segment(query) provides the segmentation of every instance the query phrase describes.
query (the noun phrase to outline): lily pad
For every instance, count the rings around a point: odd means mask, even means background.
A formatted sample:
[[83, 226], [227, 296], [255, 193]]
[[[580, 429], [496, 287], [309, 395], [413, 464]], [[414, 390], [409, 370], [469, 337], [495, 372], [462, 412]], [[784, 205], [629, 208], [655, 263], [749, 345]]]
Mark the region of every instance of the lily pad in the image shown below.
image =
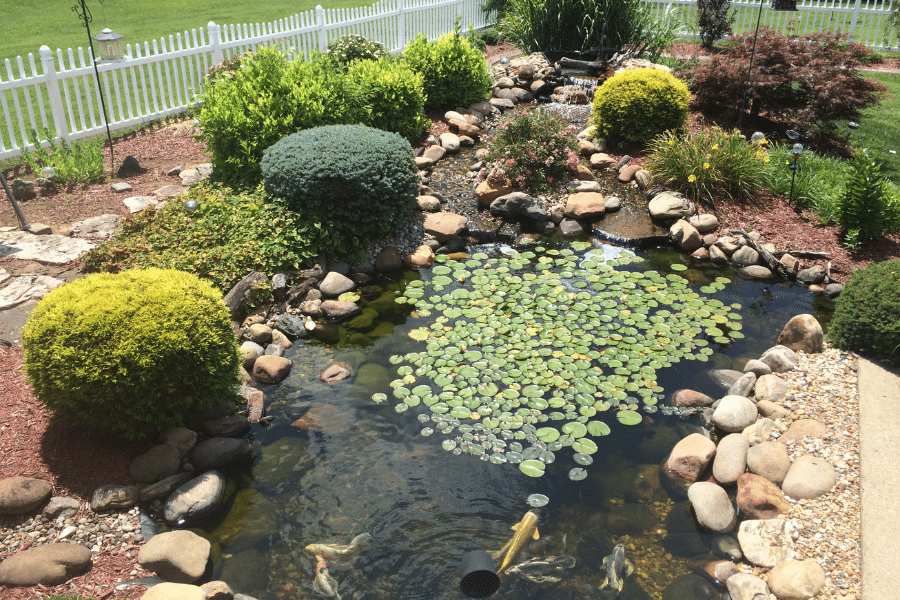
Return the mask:
[[533, 477], [540, 477], [544, 474], [545, 468], [545, 464], [539, 460], [529, 459], [531, 460], [523, 460], [519, 465], [519, 469], [526, 475]]
[[549, 503], [549, 498], [542, 494], [535, 493], [530, 495], [527, 499], [527, 503], [532, 507], [539, 508], [545, 506]]
[[617, 419], [619, 422], [625, 425], [636, 425], [640, 423], [642, 419], [641, 415], [635, 411], [629, 410], [621, 410], [616, 413]]

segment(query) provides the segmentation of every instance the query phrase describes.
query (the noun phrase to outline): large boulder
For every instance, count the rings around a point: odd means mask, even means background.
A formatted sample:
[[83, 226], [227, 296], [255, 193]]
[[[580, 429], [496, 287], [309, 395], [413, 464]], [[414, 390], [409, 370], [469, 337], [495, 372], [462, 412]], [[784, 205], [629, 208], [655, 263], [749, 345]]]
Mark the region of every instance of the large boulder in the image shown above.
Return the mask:
[[716, 452], [716, 446], [711, 440], [699, 433], [694, 433], [680, 440], [672, 450], [665, 464], [665, 472], [668, 478], [685, 492], [692, 483], [697, 481], [701, 474], [706, 470]]
[[777, 345], [766, 350], [759, 359], [766, 364], [772, 369], [773, 373], [783, 373], [793, 370], [799, 363], [796, 353], [791, 349], [781, 345]]
[[670, 191], [664, 191], [654, 196], [649, 202], [648, 209], [651, 217], [660, 220], [667, 220], [685, 218], [689, 218], [694, 212], [694, 206], [686, 197], [678, 192]]
[[18, 515], [30, 513], [50, 497], [52, 490], [51, 484], [45, 480], [27, 477], [15, 476], [0, 480], [0, 515]]
[[[425, 232], [432, 235], [442, 244], [461, 234], [468, 226], [468, 218], [462, 215], [444, 212], [427, 213], [423, 226]], [[505, 194], [499, 194], [491, 199], [491, 203], [495, 198]], [[486, 203], [489, 207], [490, 202]]]
[[776, 402], [786, 395], [788, 388], [787, 382], [773, 373], [761, 376], [757, 379], [754, 388], [754, 395], [757, 402], [767, 400], [771, 402]]
[[776, 484], [761, 476], [751, 473], [744, 473], [737, 480], [737, 488], [736, 503], [746, 517], [752, 519], [773, 519], [788, 513], [790, 509], [790, 503]]
[[692, 252], [704, 246], [701, 235], [696, 228], [684, 219], [679, 219], [670, 227], [669, 234], [671, 238], [679, 247], [687, 252]]
[[490, 211], [492, 215], [503, 218], [507, 220], [518, 221], [523, 218], [538, 221], [545, 221], [549, 220], [549, 216], [542, 202], [523, 192], [514, 192], [500, 197], [491, 202], [490, 207]]
[[[292, 365], [292, 361], [282, 356], [270, 355], [264, 355], [258, 357], [253, 364], [252, 374], [255, 379], [265, 384], [271, 384], [278, 383], [286, 378], [290, 372]], [[325, 301], [328, 302], [336, 302], [334, 301]]]
[[604, 194], [597, 192], [578, 192], [568, 195], [566, 203], [564, 213], [566, 217], [572, 219], [591, 220], [604, 216], [606, 209]]
[[250, 454], [252, 447], [248, 440], [242, 439], [217, 437], [206, 440], [197, 445], [190, 453], [189, 460], [195, 471], [200, 472], [212, 469], [222, 468], [230, 465], [234, 462]]
[[132, 461], [129, 466], [129, 474], [135, 482], [143, 484], [153, 483], [175, 474], [179, 468], [182, 455], [176, 447], [163, 443], [152, 447]]
[[777, 344], [785, 346], [793, 350], [808, 353], [818, 353], [823, 351], [824, 336], [822, 327], [813, 315], [807, 314], [802, 314], [791, 318], [784, 327], [777, 340]]
[[713, 413], [711, 420], [714, 425], [723, 431], [731, 433], [741, 432], [748, 426], [753, 424], [756, 420], [758, 416], [758, 412], [753, 402], [746, 397], [733, 395], [726, 395], [720, 400], [718, 405]]
[[170, 582], [188, 584], [196, 582], [203, 576], [210, 556], [211, 543], [204, 538], [188, 530], [177, 530], [157, 534], [142, 546], [138, 556], [138, 563], [146, 569], [156, 573], [165, 580]]
[[165, 504], [163, 514], [164, 518], [170, 523], [181, 525], [192, 525], [202, 521], [219, 507], [224, 496], [226, 482], [223, 476], [216, 471], [212, 470], [186, 482], [172, 492]]
[[496, 199], [512, 192], [513, 188], [509, 183], [505, 182], [497, 184], [493, 183], [489, 180], [485, 180], [476, 185], [475, 194], [480, 204], [485, 207], [489, 207], [492, 202]]
[[709, 530], [716, 532], [730, 531], [735, 526], [737, 519], [736, 514], [726, 491], [715, 483], [701, 481], [691, 484], [688, 490], [688, 497], [700, 525]]
[[787, 496], [796, 499], [811, 499], [828, 493], [836, 483], [836, 472], [833, 466], [823, 459], [809, 455], [804, 455], [797, 458], [791, 466], [782, 483], [782, 489]]
[[66, 543], [52, 543], [26, 549], [3, 560], [0, 564], [0, 585], [15, 587], [29, 587], [38, 585], [51, 586], [59, 585], [74, 577], [81, 575], [89, 571], [92, 565], [91, 550], [82, 544]]
[[767, 579], [770, 590], [780, 600], [806, 600], [815, 596], [824, 588], [826, 581], [826, 575], [824, 569], [815, 560], [790, 560], [775, 566], [768, 574]]

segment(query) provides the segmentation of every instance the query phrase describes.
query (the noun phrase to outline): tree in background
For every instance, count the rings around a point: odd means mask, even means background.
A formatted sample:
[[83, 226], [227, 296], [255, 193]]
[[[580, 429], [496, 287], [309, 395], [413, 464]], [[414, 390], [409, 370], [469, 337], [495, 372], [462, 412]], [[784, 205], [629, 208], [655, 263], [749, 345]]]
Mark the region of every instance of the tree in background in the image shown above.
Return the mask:
[[703, 48], [712, 48], [715, 42], [731, 32], [731, 27], [735, 19], [734, 15], [729, 15], [731, 4], [730, 0], [697, 0], [698, 18], [698, 25]]

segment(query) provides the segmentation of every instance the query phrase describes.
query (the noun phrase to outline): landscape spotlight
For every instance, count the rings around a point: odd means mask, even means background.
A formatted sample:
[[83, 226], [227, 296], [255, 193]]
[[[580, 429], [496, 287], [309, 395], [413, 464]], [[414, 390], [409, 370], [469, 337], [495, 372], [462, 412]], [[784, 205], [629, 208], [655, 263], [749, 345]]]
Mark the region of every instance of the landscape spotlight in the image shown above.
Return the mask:
[[[803, 152], [803, 145], [800, 143], [795, 143], [792, 147], [791, 152], [793, 160], [789, 165], [789, 167], [792, 172], [791, 188], [789, 195], [790, 201], [793, 202], [793, 196], [794, 182], [797, 170], [800, 170], [799, 159]], [[789, 138], [791, 131], [788, 132]], [[795, 137], [791, 139], [797, 139]]]

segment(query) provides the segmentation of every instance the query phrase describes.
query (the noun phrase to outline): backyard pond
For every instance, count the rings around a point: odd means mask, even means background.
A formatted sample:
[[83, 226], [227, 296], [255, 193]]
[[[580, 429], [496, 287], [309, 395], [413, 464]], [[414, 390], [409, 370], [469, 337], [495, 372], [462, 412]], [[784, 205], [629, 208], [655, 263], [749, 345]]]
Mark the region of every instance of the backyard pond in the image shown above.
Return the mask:
[[[795, 314], [810, 313], [827, 323], [831, 305], [799, 287], [742, 280], [728, 268], [692, 265], [684, 255], [668, 250], [625, 251], [596, 241], [513, 249], [502, 245], [471, 248], [468, 256], [437, 262], [432, 270], [399, 274], [358, 291], [364, 313], [340, 326], [340, 342], [332, 346], [300, 341], [285, 354], [295, 362], [290, 377], [277, 386], [263, 386], [273, 425], [253, 430], [254, 463], [230, 474], [236, 489], [227, 510], [205, 528], [217, 551], [213, 574], [239, 591], [263, 599], [301, 599], [322, 597], [313, 585], [318, 561], [309, 544], [358, 545], [327, 563], [341, 598], [413, 600], [463, 598], [459, 585], [461, 555], [470, 550], [500, 551], [528, 510], [537, 511], [539, 536], [514, 562], [552, 559], [525, 573], [503, 572], [497, 598], [659, 598], [672, 581], [689, 572], [685, 558], [708, 550], [711, 540], [692, 531], [681, 497], [670, 497], [659, 481], [659, 466], [678, 439], [700, 427], [699, 416], [679, 414], [666, 404], [673, 391], [686, 387], [720, 398], [723, 390], [710, 374], [714, 369], [737, 369], [773, 344], [784, 323]], [[618, 595], [604, 591], [604, 560], [620, 542], [636, 568]], [[316, 377], [336, 360], [352, 367], [352, 378], [327, 385]]]

